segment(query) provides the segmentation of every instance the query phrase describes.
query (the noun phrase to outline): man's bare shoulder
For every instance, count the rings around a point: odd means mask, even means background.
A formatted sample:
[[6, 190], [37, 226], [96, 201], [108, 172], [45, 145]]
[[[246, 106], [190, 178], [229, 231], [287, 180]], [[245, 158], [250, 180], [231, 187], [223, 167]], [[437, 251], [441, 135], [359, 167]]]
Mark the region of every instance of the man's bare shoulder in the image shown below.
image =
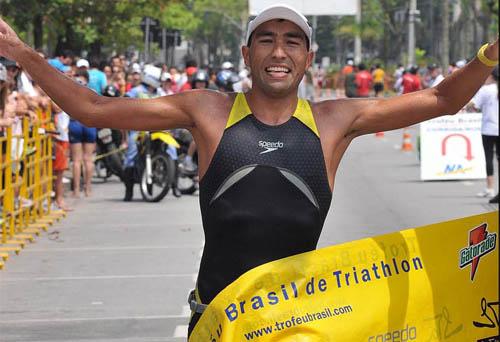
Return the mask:
[[311, 104], [312, 110], [315, 116], [319, 118], [330, 118], [339, 116], [343, 116], [347, 115], [349, 111], [359, 106], [361, 100], [357, 99], [350, 99], [342, 98], [344, 99], [323, 100], [325, 101], [313, 102]]
[[218, 91], [202, 89], [197, 90], [192, 90], [177, 94], [165, 97], [165, 101], [169, 101], [174, 100], [174, 105], [181, 106], [186, 109], [194, 124], [191, 128], [203, 131], [211, 131], [214, 129], [219, 130], [225, 126], [236, 95], [235, 93], [223, 93]]
[[320, 101], [322, 102], [311, 103], [311, 106], [321, 135], [322, 134], [340, 136], [349, 136], [350, 128], [358, 113], [360, 108], [364, 105], [368, 105], [365, 99], [346, 99], [339, 99]]
[[205, 89], [197, 89], [163, 97], [166, 102], [174, 101], [188, 108], [191, 114], [195, 117], [199, 115], [205, 115], [209, 113], [223, 113], [230, 110], [235, 96], [234, 94], [228, 94], [217, 91]]

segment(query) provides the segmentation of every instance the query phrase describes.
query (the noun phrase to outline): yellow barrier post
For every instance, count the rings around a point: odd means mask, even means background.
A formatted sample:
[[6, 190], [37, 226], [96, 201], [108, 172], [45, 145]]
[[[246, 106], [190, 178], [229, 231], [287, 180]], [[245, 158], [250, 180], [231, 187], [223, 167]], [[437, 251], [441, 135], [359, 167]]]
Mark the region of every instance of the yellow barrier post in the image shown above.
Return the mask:
[[3, 171], [5, 172], [4, 182], [5, 181], [3, 201], [3, 213], [2, 234], [2, 239], [0, 248], [0, 252], [14, 252], [18, 255], [22, 248], [18, 243], [10, 243], [14, 232], [15, 217], [14, 216], [14, 190], [12, 184], [12, 160], [11, 156], [12, 140], [12, 128], [10, 127], [6, 129], [6, 139], [5, 143], [6, 147], [5, 160]]
[[[66, 212], [62, 210], [52, 210], [52, 202], [51, 195], [53, 187], [53, 178], [54, 180], [52, 165], [52, 139], [50, 135], [44, 133], [43, 143], [44, 141], [44, 152], [42, 156], [42, 161], [44, 168], [46, 172], [42, 174], [41, 182], [46, 188], [46, 192], [44, 195], [46, 199], [47, 206], [44, 210], [44, 217], [40, 222], [46, 222], [51, 224], [55, 221], [57, 221], [66, 216]], [[50, 123], [50, 115], [48, 119], [42, 122], [48, 127]]]
[[42, 229], [47, 231], [49, 225], [65, 216], [65, 212], [61, 210], [51, 211], [51, 200], [53, 184], [52, 161], [53, 154], [51, 137], [46, 130], [51, 124], [50, 108], [45, 112], [40, 109], [35, 110], [40, 120], [30, 127], [29, 119], [24, 119], [22, 135], [13, 135], [11, 126], [6, 129], [6, 135], [0, 138], [0, 145], [6, 147], [6, 153], [0, 155], [0, 198], [2, 205], [0, 224], [0, 270], [4, 268], [4, 263], [9, 257], [9, 251], [18, 254], [28, 241], [33, 242], [35, 234], [39, 235]]
[[[12, 224], [9, 225], [9, 231], [10, 239], [5, 243], [13, 245], [18, 245], [22, 248], [24, 248], [26, 244], [26, 240], [18, 235], [20, 232], [23, 216], [24, 207], [28, 200], [23, 192], [24, 174], [25, 172], [26, 174], [24, 157], [26, 137], [24, 129], [21, 134], [13, 135], [11, 133], [11, 140], [14, 144], [12, 149], [6, 152], [11, 154], [10, 172], [13, 177], [11, 185], [11, 190], [13, 207], [11, 212]], [[23, 126], [26, 126], [27, 121], [23, 121]]]
[[42, 158], [43, 150], [41, 141], [40, 128], [41, 115], [39, 110], [36, 110], [40, 121], [33, 127], [34, 155], [33, 154], [34, 162], [34, 182], [32, 192], [33, 190], [33, 207], [32, 214], [28, 223], [27, 226], [26, 232], [39, 235], [41, 230], [48, 231], [48, 224], [39, 221], [44, 215], [43, 207], [44, 203], [43, 190], [43, 186], [41, 182], [41, 175], [43, 167], [42, 163]]
[[27, 240], [33, 243], [34, 239], [34, 236], [24, 231], [29, 221], [34, 202], [32, 196], [33, 180], [32, 182], [33, 174], [34, 159], [33, 156], [33, 144], [34, 140], [30, 133], [30, 124], [27, 118], [23, 118], [23, 148], [20, 154], [19, 175], [20, 173], [20, 184], [18, 206], [19, 213], [16, 228], [16, 239], [21, 240]]

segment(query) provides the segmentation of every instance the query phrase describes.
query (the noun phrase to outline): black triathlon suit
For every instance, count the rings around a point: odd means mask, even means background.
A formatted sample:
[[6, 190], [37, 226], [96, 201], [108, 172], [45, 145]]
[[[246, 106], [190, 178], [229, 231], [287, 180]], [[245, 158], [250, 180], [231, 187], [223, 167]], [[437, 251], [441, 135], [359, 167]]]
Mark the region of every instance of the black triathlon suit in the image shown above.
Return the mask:
[[[225, 130], [209, 167], [200, 184], [200, 202], [205, 238], [205, 245], [195, 293], [197, 300], [204, 304], [210, 303], [218, 293], [248, 270], [272, 261], [304, 252], [315, 250], [332, 199], [319, 135], [309, 103], [300, 99], [295, 112], [289, 120], [281, 125], [273, 126], [262, 123], [251, 113], [244, 94], [240, 93], [236, 97]], [[190, 333], [201, 314], [193, 314], [189, 327]]]

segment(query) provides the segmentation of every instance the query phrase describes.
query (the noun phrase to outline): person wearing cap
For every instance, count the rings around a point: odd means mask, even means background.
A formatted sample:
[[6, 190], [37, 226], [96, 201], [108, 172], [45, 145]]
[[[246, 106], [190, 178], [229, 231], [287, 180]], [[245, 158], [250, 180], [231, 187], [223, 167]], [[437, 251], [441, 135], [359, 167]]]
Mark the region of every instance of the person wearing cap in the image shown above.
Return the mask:
[[[131, 128], [127, 134], [127, 150], [126, 152], [123, 166], [124, 170], [122, 179], [125, 186], [125, 194], [123, 201], [128, 202], [132, 201], [135, 182], [135, 177], [134, 177], [136, 157], [139, 152], [137, 146], [138, 129]], [[144, 74], [141, 79], [141, 83], [137, 86], [128, 91], [124, 96], [128, 98], [139, 99], [151, 99], [158, 96], [158, 90], [160, 87], [160, 81], [150, 74]], [[113, 126], [104, 126], [108, 128]]]
[[129, 73], [127, 76], [127, 80], [126, 89], [125, 87], [126, 92], [130, 91], [131, 89], [140, 85], [142, 80], [141, 75], [141, 68], [139, 64], [134, 62], [131, 66]]
[[[89, 61], [81, 59], [77, 62], [77, 67], [82, 68], [86, 68], [88, 72], [89, 76], [89, 80], [88, 87], [96, 92], [97, 94], [102, 95], [104, 89], [107, 85], [107, 79], [105, 74], [99, 68], [100, 60], [96, 57], [92, 56]], [[79, 67], [78, 62], [81, 62]]]
[[190, 130], [198, 146], [198, 168], [200, 179], [200, 203], [205, 242], [196, 288], [189, 300], [193, 314], [189, 326], [190, 332], [209, 302], [223, 289], [248, 270], [271, 261], [315, 249], [331, 202], [336, 172], [343, 155], [353, 139], [363, 135], [407, 127], [422, 121], [457, 112], [471, 99], [498, 62], [498, 40], [481, 48], [476, 58], [435, 87], [393, 98], [351, 99], [330, 100], [314, 103], [298, 98], [298, 85], [315, 58], [311, 46], [312, 29], [304, 16], [292, 8], [284, 5], [274, 5], [264, 10], [249, 23], [245, 44], [242, 48], [243, 59], [252, 76], [252, 89], [246, 93], [225, 93], [208, 90], [198, 90], [150, 99], [103, 98], [49, 68], [44, 60], [20, 40], [15, 32], [4, 22], [0, 20], [0, 53], [18, 61], [57, 103], [66, 112], [89, 125], [139, 130], [155, 130], [186, 128]]
[[193, 89], [192, 84], [193, 77], [197, 71], [199, 69], [195, 66], [191, 66], [187, 67], [185, 72], [187, 77], [187, 79], [185, 83], [181, 86], [180, 91], [180, 92], [184, 92]]
[[160, 96], [172, 95], [176, 93], [177, 93], [176, 84], [172, 77], [170, 73], [166, 72], [162, 73], [160, 80], [161, 82], [161, 87], [158, 91]]
[[444, 77], [442, 73], [442, 69], [436, 64], [432, 64], [428, 66], [428, 70], [430, 79], [428, 83], [429, 88], [430, 87], [434, 87], [436, 86], [444, 80]]
[[[73, 198], [80, 198], [81, 182], [81, 177], [83, 173], [83, 189], [86, 197], [91, 196], [92, 177], [94, 170], [94, 154], [96, 149], [97, 133], [95, 126], [89, 126], [71, 116], [68, 126], [68, 139], [70, 147], [72, 160], [73, 190]], [[74, 76], [75, 81], [83, 86], [88, 87], [90, 77], [86, 68], [78, 68]]]

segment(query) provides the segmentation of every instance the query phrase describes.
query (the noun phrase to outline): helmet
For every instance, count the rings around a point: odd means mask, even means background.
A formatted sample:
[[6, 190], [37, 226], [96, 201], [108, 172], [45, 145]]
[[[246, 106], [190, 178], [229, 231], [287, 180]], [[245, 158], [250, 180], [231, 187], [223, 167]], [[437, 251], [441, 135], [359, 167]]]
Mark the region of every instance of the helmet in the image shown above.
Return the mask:
[[209, 81], [209, 77], [208, 72], [202, 69], [200, 69], [193, 75], [191, 84], [193, 89], [196, 89], [196, 83], [199, 82], [205, 82], [207, 88], [208, 86]]
[[186, 70], [186, 74], [187, 76], [191, 76], [195, 74], [197, 71], [198, 70], [197, 67], [191, 66], [192, 67], [187, 67]]
[[152, 75], [148, 74], [144, 74], [142, 78], [142, 83], [155, 89], [160, 87], [161, 86], [160, 81], [159, 79]]
[[240, 81], [240, 77], [235, 73], [229, 70], [222, 70], [217, 74], [216, 79], [216, 84], [217, 86], [225, 91], [230, 92], [234, 91], [233, 86], [233, 84], [238, 82]]
[[171, 74], [167, 72], [165, 72], [161, 74], [160, 81], [163, 82], [169, 81], [173, 81]]
[[103, 96], [112, 97], [119, 97], [120, 95], [119, 91], [118, 90], [115, 86], [111, 85], [109, 85], [105, 87], [103, 91]]
[[221, 68], [223, 70], [230, 70], [234, 68], [234, 67], [233, 63], [229, 62], [230, 61], [226, 61], [222, 63]]
[[433, 63], [427, 66], [428, 70], [432, 71], [439, 68], [439, 66], [435, 63]]

